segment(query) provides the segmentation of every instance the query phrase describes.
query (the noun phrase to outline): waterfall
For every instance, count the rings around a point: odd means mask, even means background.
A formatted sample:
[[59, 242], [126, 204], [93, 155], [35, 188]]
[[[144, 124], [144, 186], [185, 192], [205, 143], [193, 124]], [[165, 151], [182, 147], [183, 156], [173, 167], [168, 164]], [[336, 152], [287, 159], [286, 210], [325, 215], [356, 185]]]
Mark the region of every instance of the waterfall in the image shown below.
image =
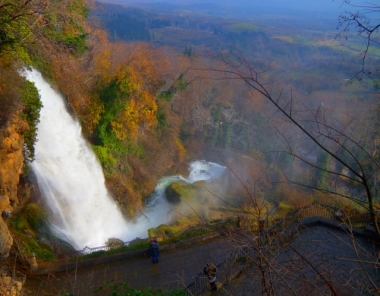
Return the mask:
[[60, 238], [64, 239], [77, 249], [81, 249], [86, 246], [91, 247], [102, 246], [111, 237], [118, 238], [124, 241], [132, 240], [137, 237], [147, 237], [147, 228], [155, 227], [165, 222], [171, 206], [164, 197], [164, 191], [167, 186], [174, 181], [180, 179], [190, 183], [200, 180], [210, 181], [221, 175], [226, 168], [217, 164], [203, 161], [196, 161], [190, 164], [190, 174], [187, 179], [181, 176], [172, 176], [161, 178], [146, 208], [146, 213], [140, 217], [133, 223], [125, 220], [120, 210], [106, 189], [104, 176], [100, 165], [90, 147], [82, 136], [80, 123], [67, 112], [62, 96], [51, 87], [36, 70], [24, 70], [22, 74], [37, 87], [43, 104], [40, 114], [40, 121], [38, 125], [38, 140], [35, 145], [35, 161], [31, 162], [31, 167], [37, 178], [38, 184], [50, 212], [49, 217], [52, 228]]
[[44, 80], [39, 72], [34, 70], [25, 72], [26, 78], [34, 83], [38, 90], [43, 104], [40, 114], [40, 122], [38, 126], [38, 140], [35, 146], [35, 161], [30, 165], [37, 178], [38, 184], [51, 212], [50, 217], [52, 226], [59, 236], [77, 248], [82, 248], [86, 246], [102, 246], [108, 238], [113, 237], [125, 239], [128, 232], [128, 226], [119, 209], [109, 195], [105, 186], [105, 182], [101, 167], [91, 149], [82, 136], [79, 122], [70, 115], [67, 111], [62, 97]]
[[174, 206], [165, 199], [165, 190], [172, 182], [181, 181], [188, 183], [192, 183], [203, 180], [208, 182], [218, 178], [225, 171], [226, 167], [217, 164], [215, 163], [198, 160], [191, 163], [189, 167], [190, 172], [188, 177], [186, 178], [180, 175], [174, 176], [167, 176], [160, 179], [145, 208], [145, 214], [139, 217], [135, 223], [134, 230], [140, 234], [146, 233], [146, 230], [152, 227], [156, 227], [161, 224], [165, 224], [171, 221], [169, 213]]

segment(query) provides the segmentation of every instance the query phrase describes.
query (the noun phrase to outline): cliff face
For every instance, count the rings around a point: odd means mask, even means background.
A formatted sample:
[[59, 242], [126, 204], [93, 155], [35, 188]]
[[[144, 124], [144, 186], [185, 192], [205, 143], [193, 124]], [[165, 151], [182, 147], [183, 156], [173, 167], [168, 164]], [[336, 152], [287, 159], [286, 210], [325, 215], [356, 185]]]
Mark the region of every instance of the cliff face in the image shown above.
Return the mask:
[[[28, 128], [26, 122], [16, 115], [10, 117], [10, 119], [6, 125], [0, 129], [0, 212], [6, 211], [11, 213], [13, 211], [13, 207], [18, 204], [18, 187], [24, 159], [23, 152], [24, 139], [22, 134], [24, 130]], [[5, 216], [0, 219], [0, 260], [8, 257], [10, 248], [12, 245], [13, 241], [5, 221]]]

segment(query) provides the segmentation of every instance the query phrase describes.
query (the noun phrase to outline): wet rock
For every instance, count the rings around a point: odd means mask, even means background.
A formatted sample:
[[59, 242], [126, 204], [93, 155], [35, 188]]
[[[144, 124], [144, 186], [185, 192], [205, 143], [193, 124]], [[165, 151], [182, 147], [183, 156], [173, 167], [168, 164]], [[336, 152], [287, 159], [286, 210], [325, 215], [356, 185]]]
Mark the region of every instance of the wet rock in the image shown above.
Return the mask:
[[182, 200], [191, 201], [194, 197], [199, 196], [201, 189], [202, 191], [202, 186], [204, 185], [204, 181], [198, 181], [200, 182], [193, 183], [191, 184], [183, 182], [174, 182], [165, 189], [165, 195], [167, 200], [172, 203], [176, 204], [180, 202]]
[[168, 186], [165, 190], [165, 196], [168, 201], [172, 203], [179, 203], [181, 200], [181, 189], [184, 185], [177, 182], [174, 182]]

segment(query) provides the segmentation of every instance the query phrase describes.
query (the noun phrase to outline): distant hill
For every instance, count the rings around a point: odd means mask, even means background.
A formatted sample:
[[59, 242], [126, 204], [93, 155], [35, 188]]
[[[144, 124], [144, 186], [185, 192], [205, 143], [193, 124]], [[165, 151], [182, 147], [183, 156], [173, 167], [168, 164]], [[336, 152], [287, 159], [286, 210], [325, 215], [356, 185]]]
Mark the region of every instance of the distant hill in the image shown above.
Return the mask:
[[222, 17], [226, 18], [252, 20], [252, 19], [269, 20], [280, 21], [284, 23], [293, 22], [295, 17], [300, 20], [305, 21], [300, 25], [303, 27], [308, 25], [305, 22], [314, 19], [329, 19], [336, 23], [338, 16], [347, 7], [341, 5], [338, 1], [326, 0], [315, 1], [309, 0], [300, 1], [292, 0], [287, 1], [279, 0], [270, 0], [266, 1], [252, 0], [238, 0], [234, 1], [230, 0], [206, 0], [208, 1], [192, 0], [179, 1], [171, 0], [150, 0], [146, 1], [128, 0], [101, 0], [99, 1], [105, 3], [120, 4], [124, 6], [139, 8], [153, 12], [172, 12], [170, 13], [183, 11], [205, 15]]
[[[158, 3], [161, 7], [165, 6], [186, 7], [197, 6], [201, 5], [206, 6], [212, 5], [216, 7], [221, 6], [225, 6], [248, 9], [253, 11], [257, 9], [264, 9], [268, 11], [280, 9], [288, 12], [300, 10], [307, 11], [329, 13], [336, 13], [345, 9], [339, 1], [325, 0], [316, 1], [312, 0], [305, 0], [301, 1], [297, 0], [268, 0], [264, 1], [258, 0], [209, 0], [205, 1], [197, 0], [184, 0], [180, 1], [174, 0], [147, 0], [143, 1], [139, 0], [101, 0], [101, 2], [110, 3], [132, 3], [147, 6], [156, 6]], [[355, 0], [350, 2], [354, 5], [362, 5], [369, 4], [364, 0]]]

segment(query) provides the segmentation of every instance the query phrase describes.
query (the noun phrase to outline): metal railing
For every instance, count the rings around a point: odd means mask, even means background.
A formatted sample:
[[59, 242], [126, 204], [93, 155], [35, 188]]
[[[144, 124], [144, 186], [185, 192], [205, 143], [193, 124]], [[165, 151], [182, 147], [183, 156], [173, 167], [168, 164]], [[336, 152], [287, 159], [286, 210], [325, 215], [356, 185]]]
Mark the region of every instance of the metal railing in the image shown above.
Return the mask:
[[109, 250], [120, 248], [124, 246], [127, 246], [132, 242], [130, 241], [126, 242], [124, 242], [117, 245], [107, 245], [95, 247], [91, 248], [86, 246], [81, 250], [78, 250], [77, 252], [82, 255], [87, 255], [95, 252], [102, 251], [111, 251]]
[[[347, 211], [333, 206], [323, 204], [316, 201], [308, 205], [300, 208], [288, 213], [285, 217], [278, 221], [274, 222], [269, 219], [261, 220], [264, 224], [256, 229], [258, 232], [262, 230], [267, 234], [280, 231], [309, 218], [322, 218], [334, 222], [346, 224], [353, 228], [363, 228], [372, 222], [369, 213], [363, 214], [356, 210], [351, 210]], [[209, 286], [207, 278], [203, 273], [199, 273], [194, 282], [190, 284], [186, 287], [186, 295], [193, 296], [198, 296], [203, 294]], [[248, 258], [254, 258], [255, 254], [255, 250], [253, 248], [245, 247], [233, 251], [230, 256], [230, 260], [235, 262], [244, 261]], [[218, 268], [227, 262], [227, 260], [217, 265]], [[263, 227], [266, 229], [258, 229]]]

